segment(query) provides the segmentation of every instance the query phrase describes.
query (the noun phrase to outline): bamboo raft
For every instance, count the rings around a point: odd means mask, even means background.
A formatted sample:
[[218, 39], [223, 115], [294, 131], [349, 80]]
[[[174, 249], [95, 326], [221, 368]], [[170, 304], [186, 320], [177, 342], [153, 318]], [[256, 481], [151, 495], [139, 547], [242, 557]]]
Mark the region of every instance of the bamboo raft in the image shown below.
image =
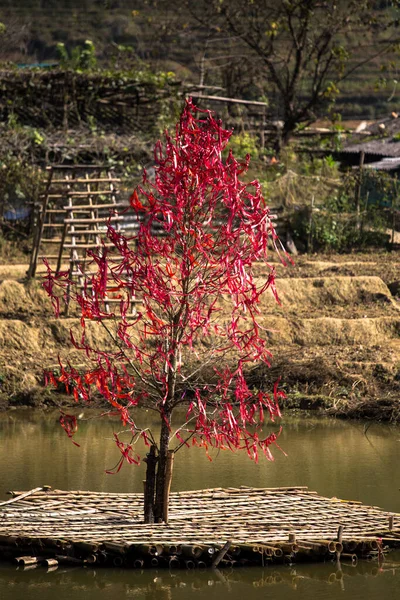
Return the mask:
[[109, 566], [134, 568], [161, 567], [190, 569], [223, 566], [266, 565], [270, 563], [340, 560], [356, 563], [359, 558], [382, 559], [387, 549], [400, 547], [400, 515], [364, 505], [360, 502], [323, 497], [305, 487], [265, 488], [221, 488], [171, 493], [169, 523], [143, 524], [143, 494], [130, 494], [53, 490], [47, 486], [24, 492], [10, 492], [13, 498], [0, 504], [0, 559], [14, 561], [26, 566], [41, 564], [53, 567], [59, 564]]

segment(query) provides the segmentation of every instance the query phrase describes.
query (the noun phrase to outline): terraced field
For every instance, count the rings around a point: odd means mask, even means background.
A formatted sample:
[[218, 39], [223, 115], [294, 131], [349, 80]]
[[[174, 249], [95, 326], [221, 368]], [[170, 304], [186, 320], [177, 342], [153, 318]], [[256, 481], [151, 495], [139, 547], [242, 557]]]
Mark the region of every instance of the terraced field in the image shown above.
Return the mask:
[[[284, 268], [277, 264], [280, 307], [268, 293], [263, 297], [260, 307], [262, 324], [266, 329], [273, 355], [272, 368], [256, 368], [249, 374], [255, 386], [269, 386], [280, 376], [283, 389], [289, 394], [285, 405], [303, 408], [322, 408], [330, 413], [377, 418], [400, 419], [400, 252], [388, 254], [297, 258], [296, 266]], [[22, 281], [27, 265], [0, 266], [0, 355], [1, 407], [24, 405], [53, 405], [63, 400], [44, 392], [40, 386], [43, 369], [56, 364], [58, 353], [65, 357], [70, 354], [69, 329], [77, 322], [72, 318], [55, 321], [48, 301], [37, 282], [26, 286]], [[103, 334], [100, 326], [93, 324], [89, 332], [99, 341]], [[263, 270], [260, 265], [257, 276], [263, 277]]]
[[364, 255], [351, 257], [337, 256], [322, 260], [317, 256], [312, 259], [300, 258], [294, 268], [279, 269], [280, 280], [277, 284], [283, 306], [278, 307], [265, 298], [263, 308], [271, 328], [270, 337], [275, 360], [270, 371], [255, 372], [255, 378], [264, 377], [271, 382], [279, 375], [289, 396], [289, 404], [303, 408], [325, 407], [330, 413], [379, 418], [399, 418], [400, 407], [400, 254], [374, 256]]

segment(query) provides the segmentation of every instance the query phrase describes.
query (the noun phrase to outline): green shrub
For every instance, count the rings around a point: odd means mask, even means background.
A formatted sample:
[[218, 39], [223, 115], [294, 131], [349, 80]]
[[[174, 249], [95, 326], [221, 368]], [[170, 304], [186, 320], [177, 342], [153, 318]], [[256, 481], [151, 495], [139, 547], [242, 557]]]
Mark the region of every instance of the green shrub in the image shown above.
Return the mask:
[[231, 149], [235, 157], [241, 159], [245, 159], [246, 155], [251, 155], [252, 159], [257, 159], [259, 155], [259, 150], [257, 140], [247, 132], [243, 132], [241, 133], [233, 134], [230, 139], [228, 149]]

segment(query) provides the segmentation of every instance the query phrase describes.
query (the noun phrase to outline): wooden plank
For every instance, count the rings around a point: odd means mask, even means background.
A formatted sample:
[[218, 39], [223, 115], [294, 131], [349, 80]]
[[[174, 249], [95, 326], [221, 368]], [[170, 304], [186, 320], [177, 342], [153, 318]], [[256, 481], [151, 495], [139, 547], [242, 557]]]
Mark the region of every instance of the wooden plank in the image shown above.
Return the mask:
[[78, 218], [76, 219], [72, 218], [66, 219], [65, 218], [64, 223], [74, 224], [95, 223], [102, 223], [106, 224], [109, 221], [113, 222], [118, 221], [123, 221], [125, 217], [121, 216], [110, 216], [112, 217], [97, 218], [93, 219], [87, 218]]
[[[104, 235], [108, 232], [107, 231], [106, 229], [102, 230], [98, 229], [76, 229], [74, 233], [76, 236], [83, 235]], [[71, 233], [67, 231], [67, 237], [71, 235]]]
[[69, 179], [58, 179], [54, 180], [54, 184], [66, 184], [64, 183], [72, 184], [76, 184], [97, 183], [117, 183], [122, 182], [120, 178], [111, 177], [109, 178], [93, 178], [85, 179], [81, 178]]
[[[86, 196], [86, 197], [103, 195], [105, 196], [116, 195], [120, 194], [118, 190], [108, 190], [86, 191], [79, 191], [69, 190], [66, 195], [72, 197], [82, 197]], [[87, 183], [90, 183], [90, 180], [88, 180]]]
[[[126, 295], [122, 296], [124, 297], [119, 298], [115, 298], [108, 296], [102, 300], [104, 303], [115, 304], [120, 304], [121, 300], [122, 300], [126, 301]], [[133, 298], [129, 298], [130, 303], [133, 304], [141, 304], [143, 300]]]
[[[69, 249], [89, 249], [107, 247], [111, 248], [116, 246], [112, 243], [91, 244], [89, 243], [78, 243], [74, 244], [64, 244], [64, 248]], [[81, 259], [77, 259], [78, 263]]]
[[249, 106], [257, 106], [265, 108], [268, 108], [268, 104], [264, 102], [256, 101], [252, 101], [240, 99], [226, 97], [210, 95], [206, 95], [199, 93], [193, 92], [191, 96], [200, 99], [204, 99], [211, 100], [223, 103], [238, 104]]
[[105, 165], [79, 164], [72, 165], [51, 165], [45, 168], [48, 170], [53, 170], [54, 172], [61, 171], [59, 172], [66, 171], [91, 171], [95, 170], [104, 171], [108, 169], [103, 166]]
[[[93, 204], [75, 205], [71, 207], [69, 206], [64, 206], [63, 208], [66, 212], [77, 211], [82, 209], [87, 210], [104, 209], [115, 208], [113, 209], [122, 208], [128, 208], [131, 204], [124, 202], [120, 203], [114, 202], [116, 203]], [[91, 192], [86, 195], [90, 196], [94, 193]], [[109, 195], [112, 192], [108, 192]]]
[[[52, 255], [44, 254], [46, 255], [41, 254], [43, 255], [39, 255], [39, 257], [37, 257], [42, 259], [45, 258], [49, 260], [53, 260], [58, 258], [58, 254], [56, 255]], [[63, 260], [68, 261], [69, 257], [70, 256], [64, 255], [63, 258]]]

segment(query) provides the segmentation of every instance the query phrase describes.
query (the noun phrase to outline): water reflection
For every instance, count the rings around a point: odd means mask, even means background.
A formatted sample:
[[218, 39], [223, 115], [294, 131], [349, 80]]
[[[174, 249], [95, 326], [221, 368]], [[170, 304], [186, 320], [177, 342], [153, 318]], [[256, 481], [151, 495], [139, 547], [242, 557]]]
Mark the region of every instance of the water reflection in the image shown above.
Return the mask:
[[0, 566], [0, 596], [2, 600], [26, 598], [33, 600], [53, 598], [56, 588], [58, 600], [81, 598], [84, 592], [86, 600], [117, 598], [123, 599], [132, 597], [148, 600], [180, 600], [192, 596], [209, 600], [220, 599], [228, 595], [231, 600], [242, 599], [244, 595], [250, 600], [258, 600], [270, 594], [277, 600], [313, 596], [323, 599], [336, 598], [339, 591], [342, 598], [361, 598], [366, 595], [372, 600], [380, 590], [380, 598], [392, 597], [400, 581], [400, 553], [389, 555], [389, 560], [381, 566], [374, 563], [360, 562], [356, 565], [329, 563], [317, 565], [305, 565], [225, 570], [185, 571], [140, 571], [65, 569], [47, 572], [40, 568], [22, 571], [4, 566]]

